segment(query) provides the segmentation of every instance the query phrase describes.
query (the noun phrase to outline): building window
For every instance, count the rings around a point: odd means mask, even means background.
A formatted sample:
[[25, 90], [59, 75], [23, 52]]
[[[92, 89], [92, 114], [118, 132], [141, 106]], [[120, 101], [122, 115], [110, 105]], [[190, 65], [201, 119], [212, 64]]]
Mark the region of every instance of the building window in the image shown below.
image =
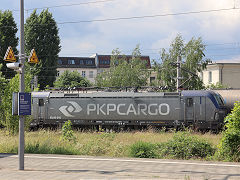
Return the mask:
[[82, 77], [86, 77], [86, 71], [82, 71]]
[[118, 65], [119, 63], [118, 59], [117, 61], [116, 59], [114, 62], [114, 65]]
[[60, 59], [58, 60], [58, 64], [62, 65], [60, 64], [62, 64], [62, 60]]
[[86, 64], [88, 65], [93, 64], [92, 60], [86, 60]]
[[212, 83], [212, 73], [213, 72], [209, 71], [208, 78], [208, 82], [211, 83]]
[[57, 72], [57, 76], [60, 76], [60, 72], [58, 70]]
[[202, 81], [203, 79], [203, 72], [200, 72], [199, 77]]
[[89, 78], [93, 78], [93, 71], [89, 71]]
[[82, 65], [85, 63], [83, 62], [85, 61], [81, 60], [78, 62]]
[[100, 74], [104, 72], [104, 69], [98, 69], [97, 73]]
[[110, 60], [104, 60], [100, 61], [100, 64], [107, 64], [105, 65], [110, 64]]
[[75, 60], [69, 59], [68, 62], [68, 64], [75, 64]]

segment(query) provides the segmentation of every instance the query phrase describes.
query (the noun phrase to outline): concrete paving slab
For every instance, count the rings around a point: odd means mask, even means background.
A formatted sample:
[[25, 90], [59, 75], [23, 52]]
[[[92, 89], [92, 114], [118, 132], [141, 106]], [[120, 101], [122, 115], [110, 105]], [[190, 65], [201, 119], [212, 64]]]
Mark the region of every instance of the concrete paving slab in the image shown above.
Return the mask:
[[169, 179], [204, 180], [208, 179], [217, 180], [240, 180], [240, 163], [227, 163], [217, 162], [195, 161], [166, 160], [154, 159], [142, 159], [120, 158], [94, 157], [63, 155], [51, 155], [47, 154], [43, 155], [35, 154], [25, 154], [25, 171], [18, 171], [18, 156], [11, 154], [0, 154], [0, 179], [7, 180], [17, 179], [21, 180], [50, 179], [58, 180], [63, 179], [127, 179]]

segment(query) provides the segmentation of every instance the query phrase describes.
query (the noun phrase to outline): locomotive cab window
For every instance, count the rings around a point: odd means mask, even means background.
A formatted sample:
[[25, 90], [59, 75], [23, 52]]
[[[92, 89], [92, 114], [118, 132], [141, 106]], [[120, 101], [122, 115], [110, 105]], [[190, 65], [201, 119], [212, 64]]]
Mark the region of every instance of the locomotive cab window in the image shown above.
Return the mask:
[[192, 107], [193, 105], [193, 98], [187, 98], [186, 102], [187, 106], [188, 107]]
[[39, 104], [38, 102], [39, 106], [44, 106], [44, 100], [43, 99], [39, 99]]

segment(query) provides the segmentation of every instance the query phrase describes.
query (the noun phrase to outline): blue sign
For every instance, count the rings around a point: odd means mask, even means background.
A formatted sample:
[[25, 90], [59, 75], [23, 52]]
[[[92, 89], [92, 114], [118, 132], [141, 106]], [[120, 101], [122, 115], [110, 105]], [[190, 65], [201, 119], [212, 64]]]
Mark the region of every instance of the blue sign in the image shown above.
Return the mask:
[[31, 115], [31, 93], [19, 93], [18, 96], [18, 115]]

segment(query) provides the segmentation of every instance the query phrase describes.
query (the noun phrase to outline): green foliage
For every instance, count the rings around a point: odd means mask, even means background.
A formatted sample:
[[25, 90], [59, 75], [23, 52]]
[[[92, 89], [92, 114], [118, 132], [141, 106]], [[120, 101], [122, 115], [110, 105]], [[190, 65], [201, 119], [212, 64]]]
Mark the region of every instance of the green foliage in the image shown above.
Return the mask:
[[[4, 92], [7, 86], [7, 80], [2, 76], [2, 72], [0, 71], [0, 128], [2, 124], [3, 126], [1, 119], [5, 118], [4, 117], [4, 111], [2, 105], [2, 100]], [[1, 70], [2, 65], [0, 63], [0, 70]]]
[[72, 124], [70, 120], [69, 120], [65, 122], [62, 128], [62, 134], [61, 139], [64, 140], [76, 142], [76, 137], [74, 135], [72, 128]]
[[[82, 132], [74, 132], [74, 136], [76, 137], [76, 143], [71, 142], [73, 141], [63, 140], [59, 141], [62, 135], [62, 133], [58, 131], [40, 130], [41, 131], [27, 132], [25, 133], [26, 139], [25, 153], [38, 153], [67, 154], [82, 155], [97, 156], [120, 157], [140, 157], [163, 158], [178, 158], [175, 156], [171, 156], [167, 153], [168, 151], [167, 142], [171, 141], [172, 143], [174, 133], [157, 133], [141, 132], [131, 133], [123, 132], [125, 133]], [[7, 135], [5, 130], [0, 130], [0, 153], [17, 153], [18, 139], [18, 135], [13, 135], [11, 136]], [[217, 134], [197, 134], [199, 135], [187, 133], [186, 136], [193, 136], [206, 139], [211, 142], [217, 145], [221, 136], [220, 134], [216, 135]], [[216, 160], [214, 155], [212, 157], [210, 152], [209, 155], [203, 159], [212, 160]], [[204, 149], [202, 145], [199, 142], [200, 146], [196, 148]], [[186, 142], [186, 146], [192, 146], [190, 140], [188, 145]], [[195, 156], [192, 158], [197, 158], [201, 156]], [[210, 151], [206, 150], [206, 154]], [[137, 144], [139, 145], [132, 145]]]
[[54, 83], [54, 87], [61, 88], [65, 88], [72, 87], [70, 88], [77, 87], [87, 87], [91, 86], [91, 85], [90, 81], [83, 77], [76, 71], [71, 72], [67, 70], [58, 78], [57, 79]]
[[164, 158], [164, 157], [181, 159], [200, 158], [205, 158], [214, 154], [215, 150], [215, 148], [213, 148], [211, 144], [210, 144], [206, 141], [198, 138], [194, 136], [190, 136], [190, 134], [185, 132], [184, 133], [180, 132], [174, 135], [172, 139], [166, 142], [157, 144], [153, 144], [146, 142], [144, 142], [140, 141], [130, 146], [130, 156], [134, 157], [143, 158]]
[[30, 143], [26, 144], [25, 151], [26, 153], [43, 154], [62, 154], [71, 155], [76, 153], [72, 150], [73, 149], [66, 146], [61, 146], [53, 147], [49, 144], [45, 143], [41, 144], [38, 142], [34, 143], [36, 144], [32, 144]]
[[18, 52], [16, 48], [18, 45], [18, 39], [16, 36], [17, 30], [18, 32], [17, 26], [15, 22], [11, 11], [7, 11], [9, 10], [2, 12], [0, 9], [0, 63], [4, 65], [3, 66], [1, 70], [2, 71], [4, 76], [8, 79], [14, 77], [15, 73], [14, 71], [6, 67], [6, 62], [2, 60], [8, 48], [8, 46], [10, 46], [12, 47], [15, 54], [16, 56], [18, 53]]
[[153, 144], [146, 142], [145, 142], [140, 141], [135, 143], [130, 146], [130, 155], [131, 157], [142, 158], [154, 158], [156, 157], [155, 148], [156, 146]]
[[38, 81], [40, 85], [40, 89], [44, 89], [48, 84], [51, 88], [53, 85], [53, 83], [57, 74], [57, 66], [58, 54], [61, 48], [60, 45], [60, 39], [58, 33], [58, 28], [56, 22], [52, 16], [52, 15], [48, 10], [44, 10], [38, 15], [35, 9], [30, 16], [26, 21], [25, 28], [25, 43], [26, 53], [30, 53], [31, 49], [35, 49], [38, 57], [40, 61], [40, 65], [32, 65], [32, 69], [31, 73], [38, 76]]
[[187, 71], [182, 70], [181, 76], [183, 77], [182, 83], [185, 82], [182, 86], [186, 89], [204, 89], [203, 83], [199, 77], [195, 76], [187, 72], [191, 72], [195, 74], [202, 71], [210, 60], [208, 59], [204, 59], [204, 54], [205, 46], [203, 43], [201, 38], [196, 38], [198, 39], [193, 38], [187, 43], [185, 43], [181, 35], [178, 35], [172, 43], [170, 49], [167, 51], [166, 49], [162, 49], [161, 53], [161, 57], [162, 63], [154, 62], [154, 69], [158, 72], [157, 78], [159, 82], [159, 85], [168, 87], [170, 91], [176, 90], [176, 85], [177, 69], [175, 65], [177, 61], [177, 57], [180, 56], [184, 62], [181, 67]]
[[113, 50], [111, 58], [111, 64], [109, 69], [102, 73], [97, 76], [96, 81], [97, 86], [104, 87], [125, 87], [129, 86], [133, 87], [142, 86], [146, 85], [149, 74], [146, 64], [140, 59], [141, 55], [140, 50], [138, 45], [134, 50], [132, 54], [132, 58], [128, 60], [125, 55], [120, 55], [120, 51], [118, 49], [114, 50]]
[[190, 135], [189, 133], [185, 133], [179, 132], [174, 135], [173, 139], [168, 141], [169, 142], [159, 144], [158, 147], [159, 157], [163, 157], [166, 156], [172, 158], [184, 159], [197, 158], [204, 158], [208, 156], [212, 156], [216, 150], [206, 141]]
[[226, 85], [224, 85], [218, 82], [215, 84], [211, 84], [206, 86], [206, 89], [223, 89], [230, 88]]
[[240, 102], [236, 103], [232, 111], [225, 119], [226, 125], [226, 129], [223, 133], [223, 136], [219, 145], [219, 151], [217, 152], [217, 156], [221, 159], [229, 160], [232, 161], [236, 161], [240, 162]]
[[[0, 121], [3, 126], [7, 128], [8, 132], [12, 134], [18, 131], [18, 128], [19, 116], [13, 116], [12, 113], [12, 96], [13, 92], [19, 92], [19, 74], [18, 74], [13, 78], [12, 78], [6, 86], [2, 96], [1, 95], [2, 101], [2, 102], [0, 106], [1, 111], [1, 117]], [[25, 92], [31, 92], [31, 82], [32, 76], [29, 74], [25, 74]], [[31, 120], [31, 118], [29, 117], [27, 117], [25, 123], [25, 124], [27, 128], [29, 124]]]

